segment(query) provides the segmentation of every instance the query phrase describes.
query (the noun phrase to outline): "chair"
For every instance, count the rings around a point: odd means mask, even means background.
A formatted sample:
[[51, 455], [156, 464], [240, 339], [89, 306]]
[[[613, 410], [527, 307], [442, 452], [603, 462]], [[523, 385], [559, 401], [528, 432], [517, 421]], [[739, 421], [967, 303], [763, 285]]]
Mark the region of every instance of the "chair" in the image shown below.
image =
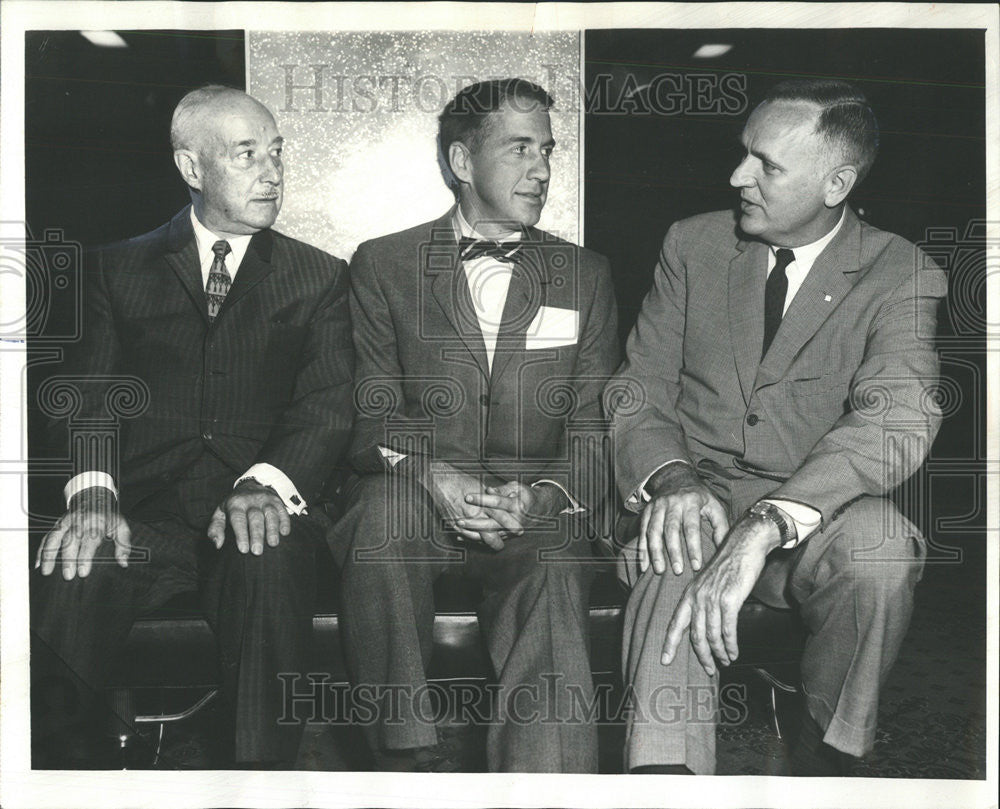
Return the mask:
[[[129, 635], [123, 655], [111, 679], [111, 702], [118, 717], [122, 747], [128, 746], [137, 727], [159, 725], [157, 757], [166, 726], [192, 717], [217, 697], [220, 681], [213, 633], [199, 613], [195, 593], [181, 595], [154, 613], [137, 620]], [[795, 692], [803, 635], [791, 611], [776, 610], [751, 600], [741, 610], [739, 628], [741, 659], [726, 671], [726, 678], [756, 676], [770, 688], [771, 712], [776, 734], [783, 736], [776, 692]], [[455, 574], [445, 573], [435, 585], [436, 614], [434, 628], [434, 649], [429, 674], [429, 681], [489, 680], [490, 668], [478, 628], [475, 606], [479, 596], [478, 585]], [[627, 594], [618, 581], [610, 563], [597, 561], [602, 569], [593, 580], [590, 603], [591, 663], [596, 681], [619, 681], [622, 615]], [[314, 624], [314, 648], [313, 671], [327, 673], [330, 685], [346, 685], [348, 678], [340, 644], [337, 593], [330, 583], [338, 580], [333, 570], [319, 579], [324, 583]], [[199, 694], [181, 709], [141, 713], [136, 710], [139, 692], [154, 690], [163, 696], [181, 689]]]

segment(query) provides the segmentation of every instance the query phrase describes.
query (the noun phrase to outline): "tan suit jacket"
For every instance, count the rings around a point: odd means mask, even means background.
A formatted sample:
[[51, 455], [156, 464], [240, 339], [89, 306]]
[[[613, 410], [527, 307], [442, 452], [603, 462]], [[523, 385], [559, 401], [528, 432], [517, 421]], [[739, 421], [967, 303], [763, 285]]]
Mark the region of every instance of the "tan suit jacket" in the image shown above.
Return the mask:
[[937, 306], [947, 289], [945, 274], [910, 242], [864, 223], [848, 208], [842, 228], [817, 259], [786, 312], [766, 358], [760, 361], [768, 245], [741, 237], [730, 211], [697, 216], [674, 224], [666, 235], [654, 280], [627, 345], [627, 359], [613, 385], [628, 392], [614, 416], [617, 482], [624, 498], [631, 496], [653, 470], [671, 459], [688, 459], [702, 476], [723, 486], [734, 514], [766, 495], [803, 503], [820, 511], [824, 528], [849, 504], [863, 495], [882, 495], [908, 478], [923, 461], [941, 420], [934, 394], [939, 365], [934, 346]]

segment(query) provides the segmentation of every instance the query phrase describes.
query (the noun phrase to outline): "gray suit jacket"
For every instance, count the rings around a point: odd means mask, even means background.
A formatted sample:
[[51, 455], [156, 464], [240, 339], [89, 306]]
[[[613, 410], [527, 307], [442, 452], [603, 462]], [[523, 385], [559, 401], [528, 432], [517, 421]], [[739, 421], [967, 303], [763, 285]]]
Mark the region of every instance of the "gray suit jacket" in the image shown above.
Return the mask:
[[[607, 443], [600, 402], [601, 392], [619, 363], [615, 300], [606, 258], [534, 228], [528, 230], [522, 262], [514, 267], [491, 369], [460, 258], [451, 211], [438, 220], [361, 244], [351, 263], [351, 308], [357, 357], [356, 416], [351, 453], [354, 468], [363, 473], [382, 472], [386, 467], [377, 447], [386, 446], [407, 454], [422, 453], [505, 480], [520, 476], [528, 483], [543, 477], [559, 481], [585, 506], [595, 507], [611, 490]], [[558, 319], [571, 311], [578, 313], [576, 340], [547, 339], [545, 324], [551, 314]]]
[[941, 420], [932, 392], [939, 374], [934, 342], [937, 304], [947, 291], [946, 276], [910, 242], [861, 222], [849, 208], [842, 229], [817, 259], [786, 312], [770, 350], [761, 363], [767, 245], [742, 238], [729, 211], [701, 215], [674, 224], [666, 236], [653, 282], [627, 346], [627, 359], [615, 384], [629, 391], [630, 404], [618, 407], [614, 419], [618, 484], [624, 497], [632, 495], [650, 472], [671, 459], [688, 459], [705, 478], [726, 481], [726, 488], [744, 493], [735, 511], [766, 495], [803, 503], [820, 511], [824, 526], [858, 496], [883, 494], [910, 477], [923, 461]]

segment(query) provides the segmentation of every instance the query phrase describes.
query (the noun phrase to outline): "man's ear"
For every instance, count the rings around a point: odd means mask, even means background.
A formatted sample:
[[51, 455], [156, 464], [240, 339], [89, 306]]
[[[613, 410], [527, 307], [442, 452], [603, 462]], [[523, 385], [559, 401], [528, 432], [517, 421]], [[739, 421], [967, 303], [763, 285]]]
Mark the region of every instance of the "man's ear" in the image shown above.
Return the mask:
[[185, 183], [191, 188], [201, 190], [202, 183], [201, 176], [202, 175], [197, 153], [191, 150], [179, 149], [174, 152], [174, 161], [177, 168]]
[[832, 208], [842, 203], [847, 197], [857, 182], [858, 175], [857, 168], [849, 163], [835, 168], [827, 175], [825, 195], [825, 203], [827, 207]]
[[463, 183], [470, 184], [472, 180], [471, 154], [467, 146], [463, 143], [459, 141], [455, 141], [449, 147], [448, 154], [450, 167], [452, 172], [459, 181]]

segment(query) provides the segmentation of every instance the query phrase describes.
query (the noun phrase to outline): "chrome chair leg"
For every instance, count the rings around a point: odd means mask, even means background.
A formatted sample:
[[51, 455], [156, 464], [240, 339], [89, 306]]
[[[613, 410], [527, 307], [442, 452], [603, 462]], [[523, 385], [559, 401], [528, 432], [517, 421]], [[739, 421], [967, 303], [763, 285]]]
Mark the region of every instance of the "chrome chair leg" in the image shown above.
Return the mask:
[[772, 719], [775, 731], [779, 740], [783, 740], [777, 704], [777, 691], [779, 690], [793, 694], [798, 693], [798, 688], [779, 679], [765, 669], [758, 667], [754, 667], [753, 670], [769, 687]]

